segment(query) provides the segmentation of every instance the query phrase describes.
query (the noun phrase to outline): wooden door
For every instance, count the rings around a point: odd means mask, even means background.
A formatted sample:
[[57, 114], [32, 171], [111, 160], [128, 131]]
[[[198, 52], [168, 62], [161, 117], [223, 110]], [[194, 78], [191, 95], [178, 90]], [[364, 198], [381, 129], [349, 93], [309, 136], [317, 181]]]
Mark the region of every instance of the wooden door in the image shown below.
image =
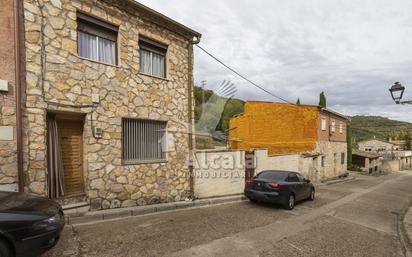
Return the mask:
[[83, 160], [83, 122], [80, 120], [58, 120], [58, 128], [60, 139], [62, 151], [62, 155], [64, 170], [64, 177], [65, 195], [79, 194], [84, 192]]

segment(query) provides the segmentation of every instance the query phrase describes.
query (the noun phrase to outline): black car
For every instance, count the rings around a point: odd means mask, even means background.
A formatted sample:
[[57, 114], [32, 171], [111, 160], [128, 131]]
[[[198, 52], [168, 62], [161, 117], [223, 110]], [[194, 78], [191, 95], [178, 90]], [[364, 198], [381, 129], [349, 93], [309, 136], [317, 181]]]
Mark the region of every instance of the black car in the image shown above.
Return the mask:
[[23, 256], [37, 256], [46, 251], [55, 245], [65, 224], [65, 220], [61, 206], [55, 202], [51, 200], [22, 193], [8, 192], [4, 192], [0, 191], [0, 257]]
[[307, 199], [310, 200], [314, 200], [315, 196], [315, 189], [312, 183], [297, 172], [268, 170], [261, 172], [251, 179], [250, 180], [246, 180], [244, 193], [246, 197], [255, 202], [258, 201], [282, 204], [285, 208], [290, 210], [294, 208], [296, 202]]

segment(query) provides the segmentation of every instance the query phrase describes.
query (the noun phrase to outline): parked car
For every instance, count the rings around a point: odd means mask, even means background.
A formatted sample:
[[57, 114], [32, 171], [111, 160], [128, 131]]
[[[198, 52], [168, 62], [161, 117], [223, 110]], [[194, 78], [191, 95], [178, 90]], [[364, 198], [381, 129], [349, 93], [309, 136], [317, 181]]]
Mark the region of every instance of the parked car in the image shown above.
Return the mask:
[[29, 195], [24, 193], [8, 192], [4, 192], [0, 191], [0, 257], [29, 256], [37, 256], [51, 248], [57, 243], [65, 223], [64, 215], [61, 206], [54, 201], [44, 198]]
[[296, 172], [284, 171], [267, 170], [261, 172], [249, 180], [245, 180], [245, 188], [244, 193], [246, 197], [255, 202], [258, 201], [282, 204], [287, 209], [292, 210], [294, 207], [296, 202], [307, 199], [310, 200], [315, 200], [315, 187], [309, 180], [304, 178], [300, 173]]

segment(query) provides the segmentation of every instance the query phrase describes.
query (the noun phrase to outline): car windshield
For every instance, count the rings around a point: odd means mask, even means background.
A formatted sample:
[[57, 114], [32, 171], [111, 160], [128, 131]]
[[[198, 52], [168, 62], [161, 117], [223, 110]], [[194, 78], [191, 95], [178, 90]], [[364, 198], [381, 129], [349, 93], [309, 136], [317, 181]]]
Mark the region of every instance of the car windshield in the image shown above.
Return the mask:
[[265, 171], [261, 173], [257, 176], [257, 178], [264, 179], [268, 179], [280, 181], [285, 181], [288, 176], [289, 173], [287, 172], [279, 172], [269, 171]]

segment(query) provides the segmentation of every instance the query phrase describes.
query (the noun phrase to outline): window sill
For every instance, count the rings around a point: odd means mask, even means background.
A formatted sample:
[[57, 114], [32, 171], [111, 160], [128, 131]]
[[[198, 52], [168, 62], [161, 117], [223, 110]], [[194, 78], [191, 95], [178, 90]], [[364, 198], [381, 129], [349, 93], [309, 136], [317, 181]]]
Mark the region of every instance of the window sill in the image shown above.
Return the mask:
[[145, 73], [139, 72], [139, 75], [147, 76], [148, 77], [162, 80], [166, 81], [170, 81], [170, 79], [156, 76], [154, 75], [147, 74]]
[[160, 159], [158, 160], [138, 160], [126, 161], [122, 161], [122, 165], [134, 165], [147, 164], [161, 163], [165, 163], [169, 162], [165, 159]]
[[76, 55], [76, 57], [82, 60], [90, 61], [91, 62], [104, 65], [113, 67], [117, 68], [121, 68], [119, 67], [121, 66], [112, 64], [102, 62], [95, 60], [80, 56], [81, 55]]

